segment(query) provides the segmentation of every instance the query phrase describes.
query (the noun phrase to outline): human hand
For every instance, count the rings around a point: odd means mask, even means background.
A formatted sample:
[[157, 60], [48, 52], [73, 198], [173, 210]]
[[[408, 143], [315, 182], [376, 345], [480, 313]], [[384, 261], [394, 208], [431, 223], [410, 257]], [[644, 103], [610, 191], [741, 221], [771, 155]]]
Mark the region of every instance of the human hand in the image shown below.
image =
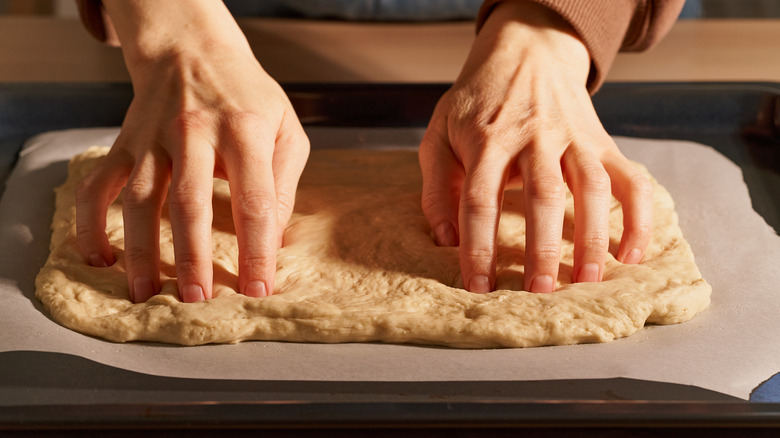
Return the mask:
[[117, 29], [135, 92], [120, 133], [108, 156], [80, 186], [77, 195], [77, 235], [81, 252], [93, 266], [106, 266], [115, 262], [105, 231], [107, 208], [124, 187], [125, 260], [131, 301], [144, 302], [160, 290], [159, 236], [160, 214], [167, 197], [172, 228], [179, 297], [185, 303], [211, 298], [213, 277], [211, 255], [212, 191], [213, 177], [228, 179], [239, 252], [239, 291], [249, 296], [272, 295], [277, 250], [281, 243], [283, 230], [292, 213], [297, 183], [308, 156], [309, 143], [290, 103], [280, 86], [260, 67], [242, 33], [221, 2], [187, 0], [186, 4], [153, 1], [104, 1]]
[[622, 263], [639, 263], [649, 242], [652, 228], [652, 186], [622, 154], [601, 125], [586, 88], [590, 65], [588, 50], [565, 22], [553, 12], [532, 2], [508, 1], [498, 4], [476, 38], [461, 74], [438, 103], [420, 146], [420, 160], [423, 176], [423, 210], [432, 228], [437, 244], [444, 246], [460, 245], [460, 267], [465, 289], [480, 293], [492, 291], [495, 285], [496, 237], [504, 190], [516, 186], [524, 187], [526, 223], [525, 290], [533, 292], [553, 292], [558, 277], [566, 183], [574, 196], [575, 222], [573, 282], [601, 282], [609, 243], [608, 224], [611, 193], [621, 202], [624, 215], [624, 230], [616, 257]]

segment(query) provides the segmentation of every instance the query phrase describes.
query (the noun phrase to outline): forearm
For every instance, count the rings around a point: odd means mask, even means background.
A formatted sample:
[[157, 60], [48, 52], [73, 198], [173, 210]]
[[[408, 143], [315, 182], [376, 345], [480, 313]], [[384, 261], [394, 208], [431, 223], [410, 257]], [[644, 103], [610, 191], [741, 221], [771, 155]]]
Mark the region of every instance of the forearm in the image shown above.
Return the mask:
[[619, 50], [643, 50], [658, 42], [672, 26], [682, 7], [684, 0], [485, 0], [477, 18], [478, 30], [482, 27], [499, 3], [532, 2], [548, 8], [570, 24], [587, 48], [592, 62], [590, 76], [588, 80], [588, 88], [592, 93], [601, 85]]
[[589, 52], [572, 27], [559, 15], [545, 7], [530, 1], [507, 1], [497, 5], [482, 27], [463, 70], [464, 75], [485, 66], [502, 66], [503, 70], [515, 70], [520, 63], [528, 64], [536, 62], [546, 65], [554, 64], [558, 73], [566, 75], [571, 80], [584, 86], [588, 76], [590, 65]]
[[173, 56], [189, 53], [204, 56], [213, 50], [230, 45], [231, 50], [240, 50], [251, 56], [251, 50], [242, 32], [222, 2], [217, 0], [168, 0], [164, 1], [148, 0], [104, 0], [103, 3], [112, 21], [122, 45], [126, 62], [131, 72], [137, 67]]

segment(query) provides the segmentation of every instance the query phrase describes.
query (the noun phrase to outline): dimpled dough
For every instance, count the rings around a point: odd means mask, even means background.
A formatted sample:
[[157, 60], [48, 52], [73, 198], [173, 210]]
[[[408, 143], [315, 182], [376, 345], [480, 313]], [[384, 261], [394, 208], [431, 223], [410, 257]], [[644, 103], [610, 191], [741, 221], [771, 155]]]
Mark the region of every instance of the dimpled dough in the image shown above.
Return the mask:
[[[107, 231], [118, 260], [111, 268], [89, 267], [78, 252], [75, 235], [74, 187], [108, 151], [105, 147], [93, 147], [71, 160], [67, 182], [58, 188], [50, 256], [36, 279], [36, 294], [55, 320], [73, 330], [118, 342], [140, 340], [192, 345], [260, 340], [316, 342], [371, 342], [438, 344], [459, 347], [524, 347], [608, 341], [635, 333], [647, 323], [670, 324], [686, 321], [708, 306], [711, 288], [701, 277], [690, 248], [681, 235], [671, 197], [661, 186], [655, 186], [653, 239], [641, 265], [623, 265], [609, 255], [602, 283], [571, 284], [573, 215], [572, 196], [568, 195], [558, 290], [550, 295], [522, 292], [523, 274], [524, 225], [522, 191], [506, 192], [498, 239], [497, 291], [482, 296], [462, 290], [457, 248], [436, 247], [420, 205], [421, 178], [414, 151], [314, 151], [300, 183], [295, 212], [285, 233], [285, 247], [279, 250], [275, 295], [265, 298], [249, 298], [237, 293], [237, 252], [226, 181], [215, 180], [213, 232], [215, 299], [187, 305], [177, 299], [172, 240], [167, 214], [163, 212], [161, 236], [162, 292], [143, 304], [129, 302], [123, 258], [123, 227], [120, 196], [108, 213]], [[613, 198], [610, 219], [611, 253], [616, 250], [623, 227], [620, 204]]]

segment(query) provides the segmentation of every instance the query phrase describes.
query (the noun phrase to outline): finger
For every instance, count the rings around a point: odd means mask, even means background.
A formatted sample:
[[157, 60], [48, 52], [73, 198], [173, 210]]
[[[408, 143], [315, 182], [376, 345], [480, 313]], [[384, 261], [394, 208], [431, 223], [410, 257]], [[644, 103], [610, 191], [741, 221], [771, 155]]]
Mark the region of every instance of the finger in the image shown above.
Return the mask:
[[423, 181], [422, 192], [422, 209], [431, 227], [436, 244], [440, 246], [459, 246], [458, 219], [458, 211], [463, 178], [463, 168], [461, 164], [454, 156], [446, 140], [440, 137], [440, 133], [433, 128], [429, 128], [421, 142], [419, 150], [419, 159], [421, 167]]
[[486, 293], [493, 290], [495, 282], [496, 252], [496, 238], [506, 175], [506, 157], [482, 155], [473, 163], [464, 163], [466, 170], [459, 207], [460, 241], [460, 261], [462, 276], [467, 290], [478, 293]]
[[276, 268], [276, 253], [278, 246], [278, 227], [277, 198], [273, 172], [273, 162], [274, 138], [267, 134], [271, 130], [263, 129], [261, 121], [249, 120], [238, 125], [237, 129], [229, 129], [222, 143], [232, 147], [226, 148], [223, 156], [231, 194], [231, 203], [239, 253], [239, 291], [247, 296], [256, 297], [263, 297], [273, 294], [273, 284]]
[[652, 237], [653, 217], [653, 185], [634, 165], [621, 155], [604, 161], [604, 166], [611, 178], [612, 184], [612, 191], [617, 199], [621, 202], [623, 211], [623, 225], [624, 229], [616, 258], [622, 263], [635, 264], [640, 262]]
[[123, 206], [123, 214], [125, 227], [125, 262], [131, 300], [137, 303], [145, 302], [160, 290], [159, 237], [161, 211], [168, 185], [169, 165], [167, 157], [154, 157], [150, 153], [137, 161], [135, 167], [128, 180], [124, 195]]
[[199, 144], [203, 140], [185, 131], [180, 139], [181, 143], [175, 150], [171, 157], [172, 165], [172, 174], [168, 197], [168, 205], [172, 228], [179, 295], [182, 301], [189, 303], [211, 298], [213, 274], [211, 254], [212, 250], [211, 239], [213, 178], [214, 168], [214, 153], [210, 145]]
[[523, 180], [526, 222], [525, 276], [524, 286], [527, 291], [538, 293], [549, 293], [554, 291], [559, 269], [560, 257], [560, 246], [565, 208], [565, 187], [560, 168], [560, 161], [555, 155], [536, 152], [525, 159], [521, 158], [520, 168]]
[[593, 155], [580, 149], [569, 148], [563, 156], [562, 161], [567, 182], [574, 197], [574, 232], [574, 256], [572, 282], [597, 282], [602, 280], [604, 266], [609, 245], [609, 213], [611, 198], [611, 193], [609, 176], [601, 164]]
[[115, 263], [115, 258], [106, 234], [106, 218], [108, 207], [117, 197], [125, 184], [132, 167], [132, 160], [122, 153], [112, 150], [89, 176], [81, 181], [76, 191], [76, 216], [77, 240], [81, 253], [92, 266], [99, 267], [105, 267]]
[[310, 147], [309, 141], [298, 120], [294, 113], [284, 119], [276, 140], [273, 159], [273, 171], [275, 190], [276, 190], [278, 247], [282, 247], [284, 232], [292, 214], [294, 207], [296, 190], [302, 173], [309, 155]]

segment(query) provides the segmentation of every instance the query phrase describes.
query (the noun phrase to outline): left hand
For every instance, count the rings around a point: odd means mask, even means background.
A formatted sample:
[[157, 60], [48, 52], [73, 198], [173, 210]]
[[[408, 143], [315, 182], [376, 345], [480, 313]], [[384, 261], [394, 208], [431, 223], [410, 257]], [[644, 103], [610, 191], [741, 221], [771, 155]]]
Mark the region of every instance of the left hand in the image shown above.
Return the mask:
[[259, 298], [272, 294], [276, 269], [276, 254], [286, 225], [292, 213], [297, 183], [309, 154], [309, 142], [285, 93], [256, 60], [246, 39], [222, 2], [210, 0], [111, 0], [103, 1], [115, 24], [135, 93], [118, 138], [106, 158], [77, 190], [77, 236], [82, 255], [94, 266], [106, 266], [116, 261], [105, 231], [107, 208], [123, 189], [124, 256], [130, 300], [143, 303], [160, 291], [160, 218], [164, 201], [168, 201], [179, 295], [183, 302], [199, 301], [213, 297], [212, 228], [213, 177], [228, 180], [238, 249], [239, 293]]

